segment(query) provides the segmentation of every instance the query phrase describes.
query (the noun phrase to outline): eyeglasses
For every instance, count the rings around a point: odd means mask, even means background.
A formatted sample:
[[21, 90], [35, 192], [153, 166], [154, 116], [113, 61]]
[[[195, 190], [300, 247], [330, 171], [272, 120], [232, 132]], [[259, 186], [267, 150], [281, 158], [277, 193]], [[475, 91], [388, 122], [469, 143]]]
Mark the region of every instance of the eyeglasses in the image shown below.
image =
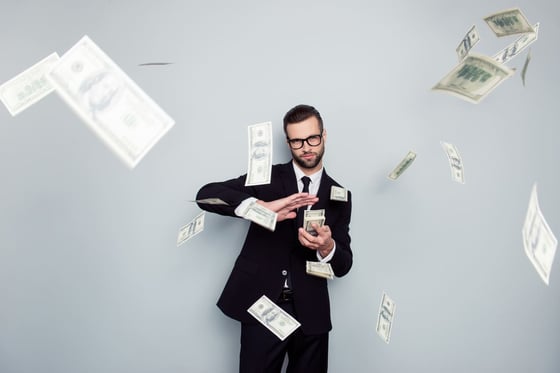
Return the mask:
[[305, 141], [310, 146], [314, 147], [320, 145], [322, 141], [322, 130], [321, 133], [316, 135], [312, 135], [304, 139], [291, 139], [287, 138], [287, 141], [292, 150], [296, 150], [302, 148]]

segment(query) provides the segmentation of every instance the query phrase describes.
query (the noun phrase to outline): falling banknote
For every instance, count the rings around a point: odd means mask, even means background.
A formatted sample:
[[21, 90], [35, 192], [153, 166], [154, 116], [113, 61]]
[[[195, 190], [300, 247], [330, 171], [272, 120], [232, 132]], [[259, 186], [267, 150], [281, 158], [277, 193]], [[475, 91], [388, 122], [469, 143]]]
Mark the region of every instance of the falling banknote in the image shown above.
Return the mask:
[[544, 282], [549, 286], [549, 280], [551, 269], [558, 243], [557, 240], [543, 216], [539, 206], [537, 194], [537, 185], [534, 183], [531, 194], [528, 209], [522, 231], [522, 235], [525, 252], [531, 262], [539, 275]]
[[489, 57], [480, 55], [470, 54], [439, 82], [431, 90], [437, 90], [454, 95], [467, 101], [473, 103], [478, 103], [502, 82], [514, 74], [513, 70]]
[[440, 143], [448, 158], [449, 163], [453, 180], [461, 184], [465, 184], [463, 163], [460, 155], [456, 146], [452, 144], [440, 141]]
[[301, 325], [298, 321], [264, 295], [256, 301], [247, 311], [250, 314], [282, 341], [284, 340]]
[[177, 240], [177, 246], [181, 245], [199, 233], [203, 231], [204, 227], [204, 222], [205, 212], [202, 212], [197, 216], [188, 224], [180, 228]]
[[408, 153], [403, 159], [393, 170], [387, 177], [391, 180], [396, 180], [412, 163], [415, 159], [416, 157], [416, 153], [412, 151], [409, 151]]
[[509, 9], [492, 14], [484, 18], [484, 19], [488, 25], [496, 35], [496, 36], [501, 37], [515, 34], [535, 32], [533, 28], [525, 16], [519, 8], [512, 8], [514, 9]]
[[0, 99], [13, 117], [34, 104], [52, 92], [54, 88], [51, 83], [47, 79], [46, 75], [59, 60], [58, 53], [53, 53], [0, 86]]
[[193, 202], [202, 204], [217, 205], [229, 205], [229, 204], [219, 198], [206, 198], [208, 199], [192, 200], [188, 202]]
[[479, 34], [474, 24], [467, 33], [459, 45], [456, 49], [459, 59], [459, 61], [462, 61], [468, 53], [480, 39]]
[[528, 65], [531, 59], [531, 50], [529, 50], [527, 54], [526, 59], [523, 66], [521, 74], [521, 78], [523, 83], [523, 86], [525, 86], [525, 79]]
[[47, 76], [61, 97], [76, 113], [128, 167], [134, 168], [148, 152], [174, 124], [174, 120], [170, 117], [108, 57], [89, 37], [85, 36], [64, 55]]
[[378, 315], [376, 327], [377, 334], [388, 344], [390, 340], [391, 331], [395, 313], [396, 306], [392, 299], [384, 292], [383, 293]]
[[530, 45], [537, 40], [538, 36], [539, 26], [539, 22], [533, 26], [535, 31], [523, 35], [492, 57], [497, 61], [501, 63], [505, 63], [509, 61], [518, 55]]
[[272, 159], [272, 126], [271, 122], [266, 122], [248, 126], [249, 152], [248, 170], [246, 178], [245, 186], [249, 186], [269, 184], [271, 179]]

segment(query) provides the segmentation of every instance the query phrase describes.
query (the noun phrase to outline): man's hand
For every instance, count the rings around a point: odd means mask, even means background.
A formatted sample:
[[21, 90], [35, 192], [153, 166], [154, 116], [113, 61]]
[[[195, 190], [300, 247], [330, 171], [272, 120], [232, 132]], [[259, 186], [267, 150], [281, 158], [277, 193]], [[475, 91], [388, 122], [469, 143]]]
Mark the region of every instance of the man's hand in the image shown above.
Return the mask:
[[297, 215], [295, 210], [302, 207], [315, 204], [319, 199], [315, 195], [311, 195], [308, 193], [296, 193], [287, 197], [267, 202], [261, 200], [257, 200], [257, 203], [277, 213], [277, 222], [282, 221], [288, 219], [294, 219]]
[[307, 232], [306, 232], [304, 228], [300, 227], [298, 233], [298, 239], [302, 245], [313, 250], [317, 250], [322, 258], [324, 258], [330, 254], [334, 247], [334, 241], [332, 238], [330, 229], [327, 225], [321, 226], [313, 222], [312, 226], [315, 230], [317, 232], [317, 236], [314, 236]]

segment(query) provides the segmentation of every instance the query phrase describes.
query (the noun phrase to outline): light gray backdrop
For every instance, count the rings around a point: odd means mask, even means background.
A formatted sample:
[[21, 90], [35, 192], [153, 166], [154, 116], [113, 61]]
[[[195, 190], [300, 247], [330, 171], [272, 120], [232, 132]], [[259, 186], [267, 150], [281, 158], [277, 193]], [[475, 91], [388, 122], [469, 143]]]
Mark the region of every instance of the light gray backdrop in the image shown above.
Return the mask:
[[[560, 368], [560, 296], [558, 262], [553, 265], [550, 287], [542, 282], [523, 251], [521, 232], [532, 185], [537, 182], [541, 208], [553, 231], [560, 232], [558, 159], [558, 76], [559, 4], [550, 0], [490, 1], [249, 1], [73, 1], [3, 0], [0, 15], [1, 83], [55, 51], [61, 55], [86, 33], [177, 122], [133, 171], [125, 167], [54, 93], [15, 118], [0, 107], [0, 373], [236, 372], [239, 327], [214, 306], [248, 229], [246, 221], [207, 214], [205, 231], [184, 245], [176, 248], [177, 231], [200, 211], [190, 200], [204, 183], [243, 175], [247, 166], [247, 125], [270, 120], [274, 125], [274, 163], [290, 159], [281, 131], [282, 115], [299, 102], [315, 105], [323, 114], [328, 135], [326, 162], [327, 171], [354, 193], [354, 207], [351, 231], [356, 263], [347, 277], [330, 282], [334, 328], [331, 334], [331, 372], [558, 372]], [[541, 21], [539, 39], [533, 46], [525, 88], [519, 77], [526, 53], [508, 63], [518, 71], [478, 106], [429, 89], [457, 64], [456, 47], [472, 24], [477, 24], [482, 39], [473, 51], [491, 55], [516, 38], [497, 38], [482, 20], [486, 14], [519, 5], [532, 23]], [[391, 342], [387, 345], [375, 333], [376, 316], [383, 290], [395, 300], [397, 307]], [[466, 185], [454, 183], [440, 141], [455, 143], [464, 159]], [[410, 149], [419, 155], [410, 168], [394, 183], [385, 177]], [[145, 62], [174, 62], [166, 66], [139, 67]]]

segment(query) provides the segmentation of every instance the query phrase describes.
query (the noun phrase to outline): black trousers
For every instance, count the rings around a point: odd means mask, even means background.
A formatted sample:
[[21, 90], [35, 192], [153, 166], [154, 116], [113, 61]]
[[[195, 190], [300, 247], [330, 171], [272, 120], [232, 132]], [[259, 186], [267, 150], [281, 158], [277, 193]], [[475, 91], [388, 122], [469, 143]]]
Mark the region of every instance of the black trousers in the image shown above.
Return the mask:
[[[328, 333], [317, 335], [304, 335], [300, 327], [283, 341], [275, 335], [260, 323], [250, 324], [242, 323], [241, 328], [240, 373], [280, 373], [286, 353], [288, 357], [287, 373], [326, 373], [328, 369]], [[278, 305], [297, 319], [292, 302], [278, 303]]]

